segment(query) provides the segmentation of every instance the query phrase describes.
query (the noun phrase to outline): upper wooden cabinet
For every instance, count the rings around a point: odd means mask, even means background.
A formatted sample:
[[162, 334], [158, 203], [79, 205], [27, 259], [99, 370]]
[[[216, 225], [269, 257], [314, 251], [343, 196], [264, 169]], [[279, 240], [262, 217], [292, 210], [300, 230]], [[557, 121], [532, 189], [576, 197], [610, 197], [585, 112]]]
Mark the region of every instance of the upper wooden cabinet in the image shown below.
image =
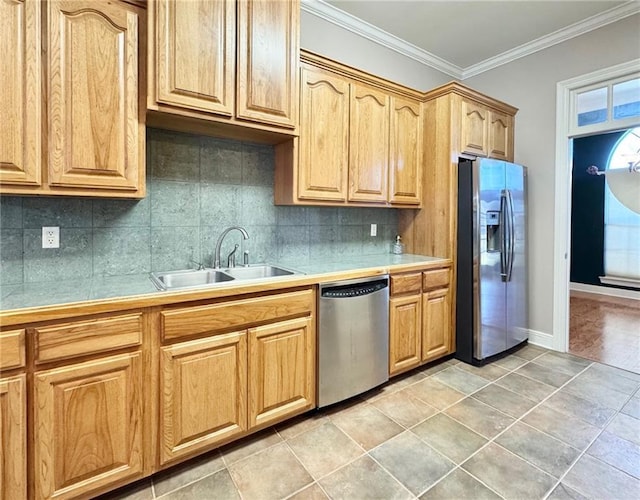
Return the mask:
[[[12, 125], [2, 127], [0, 179], [2, 194], [27, 194], [101, 196], [139, 198], [145, 195], [145, 154], [144, 107], [141, 103], [139, 64], [139, 43], [144, 34], [144, 10], [123, 1], [51, 0], [46, 3], [35, 0], [20, 2], [2, 2], [3, 49], [14, 56], [2, 58], [0, 100], [3, 111], [9, 109]], [[40, 68], [41, 44], [47, 54], [44, 74]], [[46, 100], [40, 95], [41, 79], [45, 75]], [[40, 9], [47, 11], [42, 26]], [[49, 104], [46, 110], [42, 107], [43, 101]], [[45, 131], [40, 123], [48, 124]]]
[[[174, 128], [189, 129], [195, 119], [206, 120], [229, 125], [215, 128], [215, 134], [234, 136], [251, 135], [251, 128], [288, 134], [294, 134], [298, 119], [298, 95], [299, 1], [247, 0], [204, 1], [159, 0], [149, 4], [148, 76], [148, 109], [161, 114], [150, 113], [151, 123]], [[175, 115], [185, 118], [175, 125]], [[195, 131], [206, 132], [201, 124]]]
[[41, 185], [41, 136], [40, 131], [42, 119], [41, 60], [41, 15], [42, 3], [38, 0], [28, 0], [23, 2], [11, 1], [0, 1], [0, 52], [3, 56], [0, 60], [0, 108], [2, 112], [2, 125], [0, 129], [0, 181], [3, 194], [6, 184], [37, 187]]
[[420, 205], [422, 146], [420, 93], [307, 52], [302, 51], [301, 84], [300, 138], [276, 146], [275, 204], [378, 206], [416, 206]]
[[461, 139], [460, 148], [461, 152], [483, 157], [488, 157], [510, 161], [513, 157], [512, 147], [513, 143], [513, 116], [505, 112], [496, 111], [486, 105], [463, 98], [461, 102], [461, 124], [460, 135]]

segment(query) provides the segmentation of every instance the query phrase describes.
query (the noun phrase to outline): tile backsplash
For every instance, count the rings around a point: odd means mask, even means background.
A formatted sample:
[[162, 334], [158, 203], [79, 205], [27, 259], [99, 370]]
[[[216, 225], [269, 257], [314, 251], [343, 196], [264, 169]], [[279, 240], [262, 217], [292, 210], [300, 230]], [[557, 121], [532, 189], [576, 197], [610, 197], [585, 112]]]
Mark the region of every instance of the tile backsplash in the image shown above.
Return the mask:
[[[97, 276], [111, 276], [189, 268], [194, 266], [193, 260], [211, 266], [217, 238], [227, 226], [240, 225], [247, 229], [251, 239], [243, 241], [239, 232], [233, 231], [227, 237], [221, 253], [223, 265], [229, 252], [238, 244], [237, 263], [242, 263], [242, 252], [248, 250], [251, 263], [285, 261], [291, 264], [303, 265], [319, 259], [328, 260], [387, 251], [397, 231], [397, 210], [384, 208], [349, 208], [273, 206], [274, 151], [272, 146], [147, 129], [147, 198], [136, 200], [4, 196], [0, 198], [0, 285], [50, 281]], [[41, 226], [60, 226], [60, 249], [41, 249]], [[369, 236], [371, 222], [378, 225], [377, 237]]]

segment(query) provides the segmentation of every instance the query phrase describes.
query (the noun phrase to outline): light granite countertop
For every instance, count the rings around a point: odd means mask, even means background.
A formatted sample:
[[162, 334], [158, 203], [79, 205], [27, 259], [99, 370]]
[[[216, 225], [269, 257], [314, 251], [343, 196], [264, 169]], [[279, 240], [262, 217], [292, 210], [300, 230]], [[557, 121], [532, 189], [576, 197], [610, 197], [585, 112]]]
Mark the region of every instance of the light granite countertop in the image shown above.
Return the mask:
[[[342, 273], [354, 273], [364, 276], [411, 269], [448, 261], [442, 258], [408, 254], [397, 255], [391, 254], [375, 254], [342, 259], [335, 261], [323, 261], [301, 266], [282, 261], [274, 264], [304, 273], [292, 276], [254, 280], [232, 281], [205, 287], [171, 291], [159, 291], [151, 281], [148, 273], [143, 274], [107, 277], [96, 277], [88, 279], [14, 285], [3, 285], [0, 289], [0, 318], [2, 324], [12, 324], [11, 316], [17, 316], [15, 320], [27, 321], [29, 309], [41, 320], [39, 313], [45, 309], [53, 310], [68, 306], [99, 305], [111, 304], [113, 309], [122, 308], [130, 301], [133, 307], [142, 307], [189, 300], [198, 300], [242, 293], [250, 293], [270, 288], [275, 289], [290, 286], [300, 286], [340, 279]], [[101, 312], [109, 309], [102, 307]], [[50, 318], [57, 317], [52, 313]]]

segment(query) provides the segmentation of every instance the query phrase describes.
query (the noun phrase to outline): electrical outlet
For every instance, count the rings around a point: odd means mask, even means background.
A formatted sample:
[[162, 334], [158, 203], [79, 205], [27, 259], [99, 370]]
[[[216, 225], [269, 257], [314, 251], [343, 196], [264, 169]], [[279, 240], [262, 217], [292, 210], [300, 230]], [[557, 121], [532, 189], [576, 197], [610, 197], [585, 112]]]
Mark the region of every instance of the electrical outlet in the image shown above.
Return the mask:
[[370, 236], [374, 237], [375, 236], [377, 235], [377, 224], [373, 223], [371, 225], [370, 232]]
[[42, 248], [59, 248], [60, 244], [60, 234], [59, 227], [53, 226], [55, 227], [42, 227]]

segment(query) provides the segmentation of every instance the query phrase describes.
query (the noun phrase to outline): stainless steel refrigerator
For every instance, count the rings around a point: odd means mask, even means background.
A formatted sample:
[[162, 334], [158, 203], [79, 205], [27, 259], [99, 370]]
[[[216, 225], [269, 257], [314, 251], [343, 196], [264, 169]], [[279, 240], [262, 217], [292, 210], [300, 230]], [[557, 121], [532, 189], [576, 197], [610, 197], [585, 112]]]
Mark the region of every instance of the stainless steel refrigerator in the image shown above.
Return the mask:
[[469, 363], [480, 364], [527, 341], [528, 337], [527, 248], [526, 236], [527, 216], [527, 167], [503, 161], [488, 159], [472, 160], [460, 160], [458, 167], [458, 201], [456, 323], [456, 358]]

